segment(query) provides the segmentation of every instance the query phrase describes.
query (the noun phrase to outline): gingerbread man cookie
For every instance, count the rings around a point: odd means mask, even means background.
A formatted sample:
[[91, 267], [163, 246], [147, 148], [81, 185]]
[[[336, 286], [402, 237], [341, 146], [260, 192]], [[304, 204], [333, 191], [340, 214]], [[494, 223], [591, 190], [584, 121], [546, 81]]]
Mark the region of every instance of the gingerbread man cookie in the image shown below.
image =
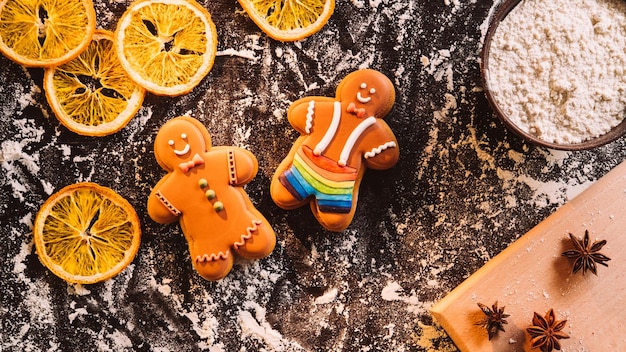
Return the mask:
[[148, 214], [154, 221], [164, 224], [171, 223], [178, 220], [187, 241], [192, 262], [198, 273], [207, 280], [218, 280], [226, 276], [231, 269], [234, 261], [234, 254], [247, 259], [258, 259], [270, 255], [277, 240], [271, 226], [261, 213], [254, 207], [242, 187], [254, 178], [258, 170], [257, 159], [249, 151], [235, 147], [211, 147], [211, 136], [199, 120], [185, 116], [172, 119], [163, 125], [157, 134], [154, 145], [155, 156], [160, 166], [168, 172], [154, 187], [148, 199]]
[[399, 157], [398, 143], [393, 133], [383, 119], [391, 109], [395, 100], [395, 91], [392, 83], [386, 76], [375, 70], [365, 69], [350, 73], [340, 83], [336, 91], [336, 98], [322, 97], [307, 97], [298, 100], [291, 105], [288, 111], [288, 118], [291, 124], [301, 135], [294, 144], [289, 154], [281, 163], [274, 174], [271, 185], [271, 196], [277, 205], [285, 209], [293, 209], [309, 203], [314, 214], [322, 226], [332, 231], [340, 231], [348, 227], [354, 216], [360, 183], [366, 168], [386, 169], [395, 165]]

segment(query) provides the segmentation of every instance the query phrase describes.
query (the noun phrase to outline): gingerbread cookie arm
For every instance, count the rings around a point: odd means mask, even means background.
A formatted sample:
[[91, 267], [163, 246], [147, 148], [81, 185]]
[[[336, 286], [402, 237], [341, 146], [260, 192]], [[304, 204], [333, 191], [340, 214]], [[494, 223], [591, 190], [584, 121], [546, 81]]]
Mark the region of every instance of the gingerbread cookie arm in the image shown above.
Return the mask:
[[228, 166], [228, 170], [229, 178], [228, 183], [233, 186], [242, 186], [250, 182], [256, 175], [258, 171], [258, 162], [255, 156], [249, 151], [245, 149], [236, 147], [214, 147], [213, 150], [218, 151], [225, 154], [226, 161]]
[[315, 114], [316, 110], [320, 105], [330, 104], [334, 103], [334, 99], [326, 97], [307, 97], [295, 101], [290, 107], [288, 111], [288, 119], [293, 128], [297, 130], [302, 135], [307, 135], [311, 133], [314, 127]]
[[300, 199], [296, 198], [289, 190], [281, 180], [283, 173], [291, 167], [296, 153], [300, 148], [306, 137], [305, 135], [301, 135], [294, 143], [287, 157], [284, 158], [277, 168], [272, 178], [270, 189], [270, 195], [275, 204], [284, 209], [294, 209], [304, 205], [310, 202], [310, 198]]
[[364, 144], [363, 154], [364, 162], [368, 168], [380, 170], [388, 169], [394, 166], [397, 162], [399, 158], [399, 148], [397, 140], [391, 130], [385, 122], [381, 120], [378, 120], [374, 130], [372, 132], [372, 137], [369, 138], [368, 143]]
[[148, 214], [156, 223], [167, 224], [177, 221], [182, 213], [174, 206], [160, 190], [162, 184], [167, 180], [167, 176], [158, 182], [151, 192], [148, 199], [147, 206]]

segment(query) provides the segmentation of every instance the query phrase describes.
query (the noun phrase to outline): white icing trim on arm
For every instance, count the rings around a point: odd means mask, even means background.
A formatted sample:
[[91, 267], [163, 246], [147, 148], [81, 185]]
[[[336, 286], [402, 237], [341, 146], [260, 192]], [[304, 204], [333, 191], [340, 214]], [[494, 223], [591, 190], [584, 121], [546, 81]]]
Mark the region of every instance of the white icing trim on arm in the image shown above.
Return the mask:
[[376, 123], [376, 118], [373, 116], [371, 116], [361, 122], [351, 133], [343, 147], [338, 164], [342, 166], [345, 166], [354, 145], [358, 139], [365, 130], [372, 125]]
[[237, 175], [235, 157], [235, 153], [234, 149], [229, 148], [228, 151], [228, 156], [229, 176], [229, 181], [230, 185], [233, 185], [237, 183]]
[[333, 118], [329, 127], [321, 141], [315, 146], [314, 150], [314, 154], [318, 156], [322, 154], [323, 151], [327, 148], [331, 141], [334, 137], [338, 128], [340, 122], [341, 112], [341, 103], [337, 101], [334, 104]]
[[160, 190], [157, 190], [155, 194], [156, 198], [170, 211], [173, 215], [178, 216], [182, 215], [182, 212], [175, 207], [161, 192]]
[[366, 159], [372, 157], [373, 157], [381, 153], [385, 150], [389, 148], [393, 148], [396, 147], [396, 143], [392, 141], [383, 144], [377, 147], [372, 149], [371, 151], [365, 153], [364, 156]]
[[314, 111], [315, 104], [314, 100], [311, 100], [308, 105], [307, 109], [306, 122], [305, 131], [307, 134], [311, 134], [312, 123]]

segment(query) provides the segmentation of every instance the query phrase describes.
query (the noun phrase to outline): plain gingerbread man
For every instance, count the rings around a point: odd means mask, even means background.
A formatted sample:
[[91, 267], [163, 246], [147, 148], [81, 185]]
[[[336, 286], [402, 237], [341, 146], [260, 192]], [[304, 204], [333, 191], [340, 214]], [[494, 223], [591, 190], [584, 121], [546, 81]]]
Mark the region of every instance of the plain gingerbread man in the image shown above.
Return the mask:
[[157, 134], [154, 146], [155, 156], [160, 166], [168, 172], [154, 187], [148, 199], [148, 215], [158, 223], [167, 224], [178, 220], [187, 241], [192, 262], [198, 273], [207, 280], [218, 280], [226, 276], [231, 269], [234, 261], [233, 253], [247, 259], [258, 259], [269, 255], [275, 246], [276, 240], [275, 234], [269, 223], [253, 205], [242, 187], [254, 178], [258, 170], [257, 158], [247, 150], [235, 147], [211, 147], [211, 137], [206, 128], [196, 119], [184, 116], [172, 119], [163, 125]]
[[340, 83], [336, 91], [336, 98], [320, 97], [308, 97], [298, 100], [291, 105], [288, 111], [289, 122], [301, 135], [294, 144], [288, 156], [281, 162], [274, 175], [271, 186], [271, 196], [276, 204], [285, 209], [293, 209], [309, 203], [314, 214], [322, 226], [332, 231], [340, 231], [348, 227], [354, 216], [361, 179], [366, 169], [386, 169], [395, 165], [399, 157], [398, 143], [393, 133], [383, 119], [391, 109], [395, 100], [395, 91], [392, 83], [386, 76], [375, 70], [365, 69], [350, 73]]

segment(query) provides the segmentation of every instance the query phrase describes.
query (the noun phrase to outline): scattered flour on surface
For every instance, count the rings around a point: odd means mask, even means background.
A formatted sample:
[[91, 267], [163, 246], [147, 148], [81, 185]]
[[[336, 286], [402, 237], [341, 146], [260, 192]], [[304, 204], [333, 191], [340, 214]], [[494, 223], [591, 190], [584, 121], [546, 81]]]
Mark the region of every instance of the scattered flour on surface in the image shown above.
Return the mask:
[[[21, 297], [20, 308], [29, 315], [28, 322], [22, 326], [19, 335], [10, 337], [10, 346], [23, 346], [25, 351], [30, 349], [20, 344], [22, 342], [26, 342], [27, 333], [31, 330], [51, 329], [57, 323], [52, 304], [49, 299], [51, 293], [50, 288], [46, 282], [42, 280], [32, 280], [24, 274], [26, 266], [25, 262], [28, 256], [32, 252], [33, 242], [22, 243], [20, 251], [13, 259], [14, 268], [13, 272], [17, 277], [20, 282], [26, 286], [24, 295]], [[56, 344], [56, 338], [50, 338], [50, 345]], [[16, 235], [14, 230], [12, 235]]]
[[337, 297], [338, 293], [338, 289], [334, 288], [330, 290], [329, 290], [323, 294], [324, 295], [318, 297], [314, 300], [314, 304], [325, 304], [333, 302]]
[[[14, 119], [13, 124], [19, 132], [19, 141], [9, 139], [0, 143], [0, 167], [5, 176], [4, 180], [0, 179], [0, 182], [5, 182], [11, 186], [13, 196], [24, 203], [27, 194], [31, 191], [33, 186], [23, 181], [25, 178], [23, 167], [29, 173], [37, 176], [40, 170], [39, 161], [39, 153], [37, 150], [29, 151], [29, 145], [34, 142], [38, 142], [42, 140], [44, 132], [42, 128], [36, 125], [31, 119], [26, 118]], [[50, 190], [49, 183], [41, 182], [46, 191]]]
[[447, 6], [453, 5], [455, 8], [461, 5], [459, 0], [444, 0], [444, 4]]
[[399, 283], [395, 282], [389, 282], [383, 289], [381, 293], [382, 298], [387, 301], [392, 301], [401, 300], [400, 292], [403, 290]]
[[626, 2], [614, 0], [586, 0], [573, 2], [566, 0], [536, 0], [520, 2], [498, 26], [493, 37], [488, 58], [489, 72], [488, 82], [492, 93], [499, 106], [518, 127], [545, 141], [565, 144], [578, 143], [604, 134], [623, 120], [626, 113], [626, 53], [623, 49], [626, 45]]
[[405, 295], [404, 290], [400, 284], [391, 280], [382, 290], [381, 295], [382, 299], [386, 301], [399, 301], [404, 303], [408, 312], [418, 315], [427, 310], [432, 306], [433, 302], [423, 302], [419, 300], [419, 298], [415, 292], [409, 292], [410, 295]]
[[266, 48], [259, 45], [260, 36], [256, 35], [251, 35], [246, 37], [246, 41], [243, 43], [246, 48], [242, 49], [229, 48], [221, 50], [216, 53], [216, 56], [234, 56], [250, 60], [253, 64], [254, 63], [258, 62], [260, 58], [257, 52], [262, 50]]
[[276, 351], [289, 350], [289, 347], [303, 349], [300, 345], [294, 342], [289, 342], [288, 339], [284, 338], [281, 333], [274, 329], [272, 327], [265, 317], [266, 313], [266, 309], [262, 307], [257, 303], [248, 301], [244, 304], [245, 308], [253, 310], [254, 314], [247, 310], [240, 311], [239, 315], [239, 319], [242, 335], [259, 339], [265, 342], [266, 346]]
[[114, 346], [115, 346], [117, 351], [123, 350], [125, 349], [129, 349], [133, 347], [133, 344], [129, 337], [119, 331], [113, 331], [113, 332], [107, 335], [107, 337], [110, 341], [114, 342]]
[[365, 5], [365, 0], [351, 0], [352, 4], [357, 8], [363, 8]]
[[450, 60], [455, 50], [454, 45], [447, 49], [441, 49], [431, 52], [428, 57], [422, 55], [420, 58], [420, 62], [427, 73], [434, 77], [435, 81], [439, 82], [445, 80], [448, 91], [454, 91], [454, 77], [453, 62]]

